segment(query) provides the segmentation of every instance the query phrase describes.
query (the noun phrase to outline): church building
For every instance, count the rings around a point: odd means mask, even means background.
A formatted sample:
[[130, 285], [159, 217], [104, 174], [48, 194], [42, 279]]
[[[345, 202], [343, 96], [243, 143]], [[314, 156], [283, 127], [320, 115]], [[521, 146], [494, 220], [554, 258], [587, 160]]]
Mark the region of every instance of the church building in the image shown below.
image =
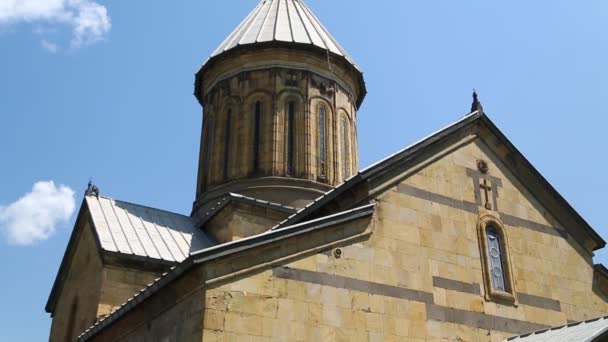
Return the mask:
[[458, 107], [454, 123], [362, 170], [358, 169], [357, 113], [367, 93], [362, 70], [302, 0], [263, 0], [209, 57], [195, 77], [195, 95], [203, 109], [196, 198], [189, 216], [106, 197], [92, 184], [87, 190], [45, 309], [53, 317], [49, 341], [164, 341], [169, 342], [236, 341], [604, 341], [608, 336], [608, 268], [593, 263], [594, 252], [607, 244], [488, 118], [475, 94], [470, 113], [461, 116]]

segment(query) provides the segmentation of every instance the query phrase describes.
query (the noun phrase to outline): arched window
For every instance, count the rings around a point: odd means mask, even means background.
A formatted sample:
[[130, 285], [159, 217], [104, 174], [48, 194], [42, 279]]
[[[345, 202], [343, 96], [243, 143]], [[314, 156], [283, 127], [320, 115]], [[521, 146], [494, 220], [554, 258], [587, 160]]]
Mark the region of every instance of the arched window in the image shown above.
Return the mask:
[[497, 290], [506, 292], [505, 276], [503, 262], [502, 242], [499, 234], [493, 225], [488, 225], [486, 228], [487, 246], [488, 246], [487, 250], [490, 267], [490, 274], [493, 288]]
[[224, 179], [228, 179], [229, 173], [230, 153], [231, 143], [231, 139], [232, 111], [230, 108], [227, 113], [225, 132], [224, 152], [224, 156], [223, 175]]
[[342, 170], [344, 180], [350, 176], [350, 158], [349, 154], [348, 135], [348, 124], [347, 120], [344, 116], [341, 121], [341, 129], [342, 137], [341, 135], [342, 159], [342, 166], [343, 166]]
[[213, 129], [213, 120], [208, 120], [206, 124], [206, 133], [204, 145], [204, 149], [203, 174], [203, 184], [209, 184], [210, 163], [211, 157], [210, 157], [212, 149]]
[[294, 175], [295, 171], [295, 121], [296, 121], [295, 117], [296, 105], [294, 101], [290, 101], [288, 104], [288, 115], [287, 122], [288, 120], [287, 145], [287, 173], [290, 175]]
[[508, 243], [505, 229], [498, 217], [488, 213], [480, 215], [479, 224], [479, 235], [480, 249], [482, 260], [482, 267], [484, 274], [484, 279], [486, 290], [486, 300], [497, 300], [503, 302], [516, 302], [516, 293], [512, 276], [512, 268], [510, 262]]
[[319, 174], [321, 178], [326, 178], [326, 159], [327, 155], [326, 150], [326, 111], [325, 107], [319, 107], [318, 118], [319, 146]]
[[260, 139], [261, 117], [262, 105], [260, 101], [257, 101], [255, 104], [254, 122], [253, 147], [253, 160], [254, 172], [258, 172], [260, 164]]

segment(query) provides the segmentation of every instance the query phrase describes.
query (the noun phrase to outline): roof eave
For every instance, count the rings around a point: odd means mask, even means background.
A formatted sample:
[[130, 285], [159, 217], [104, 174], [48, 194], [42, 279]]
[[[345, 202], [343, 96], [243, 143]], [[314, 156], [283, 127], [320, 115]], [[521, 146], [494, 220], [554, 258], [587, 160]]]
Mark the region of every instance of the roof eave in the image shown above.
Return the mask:
[[211, 68], [217, 61], [230, 55], [235, 54], [244, 49], [263, 49], [273, 47], [289, 47], [324, 53], [328, 53], [334, 57], [340, 59], [349, 66], [357, 75], [357, 81], [359, 88], [359, 92], [357, 95], [356, 106], [358, 110], [363, 102], [367, 94], [366, 84], [362, 70], [345, 56], [326, 50], [312, 44], [307, 44], [290, 42], [286, 42], [273, 40], [271, 41], [260, 43], [239, 45], [209, 58], [203, 64], [195, 75], [195, 85], [194, 94], [201, 106], [204, 106], [204, 99], [200, 96], [205, 92], [202, 85], [203, 81], [203, 76], [207, 70]]
[[515, 153], [524, 164], [524, 167], [532, 172], [534, 178], [536, 178], [549, 193], [562, 205], [563, 205], [580, 226], [584, 228], [586, 232], [594, 241], [597, 245], [593, 248], [593, 252], [606, 246], [606, 242], [577, 211], [547, 180], [533, 165], [512, 143], [498, 128], [489, 118], [487, 115], [483, 114], [481, 117], [482, 122], [489, 128], [509, 150]]

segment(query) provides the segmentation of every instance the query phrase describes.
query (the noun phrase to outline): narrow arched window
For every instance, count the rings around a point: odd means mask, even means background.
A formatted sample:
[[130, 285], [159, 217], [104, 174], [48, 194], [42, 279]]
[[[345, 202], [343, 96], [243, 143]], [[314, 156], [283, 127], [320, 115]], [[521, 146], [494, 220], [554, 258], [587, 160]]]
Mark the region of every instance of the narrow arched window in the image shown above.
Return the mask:
[[319, 143], [319, 174], [321, 178], [325, 178], [326, 174], [326, 111], [325, 107], [319, 107], [318, 119]]
[[253, 147], [253, 160], [254, 172], [258, 172], [260, 165], [260, 142], [261, 116], [262, 106], [260, 101], [257, 101], [255, 104], [254, 122]]
[[501, 237], [496, 228], [492, 225], [488, 225], [486, 228], [487, 246], [488, 258], [490, 266], [490, 275], [492, 283], [492, 287], [496, 290], [508, 292], [506, 285], [504, 266], [504, 256], [503, 254]]
[[287, 145], [287, 173], [291, 175], [295, 174], [295, 117], [296, 105], [294, 101], [290, 101], [288, 104], [288, 115], [287, 122], [288, 120]]
[[348, 124], [347, 119], [343, 117], [341, 121], [341, 131], [342, 135], [341, 138], [342, 156], [343, 176], [346, 180], [350, 175], [350, 161], [348, 141]]
[[224, 179], [227, 179], [229, 174], [230, 153], [231, 143], [230, 145], [231, 140], [232, 110], [228, 110], [227, 114], [225, 131], [224, 154], [223, 175]]
[[496, 301], [517, 303], [517, 295], [512, 275], [512, 268], [509, 253], [509, 247], [507, 233], [504, 226], [499, 218], [489, 213], [485, 213], [480, 215], [478, 227], [479, 240], [481, 249], [481, 257], [484, 282], [486, 290], [485, 295], [486, 299], [490, 301]]
[[205, 150], [204, 160], [203, 165], [203, 184], [209, 183], [210, 163], [211, 157], [210, 157], [212, 149], [213, 129], [213, 121], [209, 120], [206, 125], [206, 133], [204, 146]]

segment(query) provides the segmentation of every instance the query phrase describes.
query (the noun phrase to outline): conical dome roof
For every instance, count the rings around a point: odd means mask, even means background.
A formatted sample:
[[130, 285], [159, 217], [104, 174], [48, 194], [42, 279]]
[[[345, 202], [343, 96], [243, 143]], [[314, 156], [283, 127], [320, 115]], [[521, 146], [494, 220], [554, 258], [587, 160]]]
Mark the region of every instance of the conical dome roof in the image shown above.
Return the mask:
[[303, 44], [314, 46], [343, 57], [358, 70], [360, 70], [354, 61], [322, 24], [309, 8], [300, 0], [263, 0], [212, 54], [211, 58], [218, 56], [238, 46], [272, 42]]

